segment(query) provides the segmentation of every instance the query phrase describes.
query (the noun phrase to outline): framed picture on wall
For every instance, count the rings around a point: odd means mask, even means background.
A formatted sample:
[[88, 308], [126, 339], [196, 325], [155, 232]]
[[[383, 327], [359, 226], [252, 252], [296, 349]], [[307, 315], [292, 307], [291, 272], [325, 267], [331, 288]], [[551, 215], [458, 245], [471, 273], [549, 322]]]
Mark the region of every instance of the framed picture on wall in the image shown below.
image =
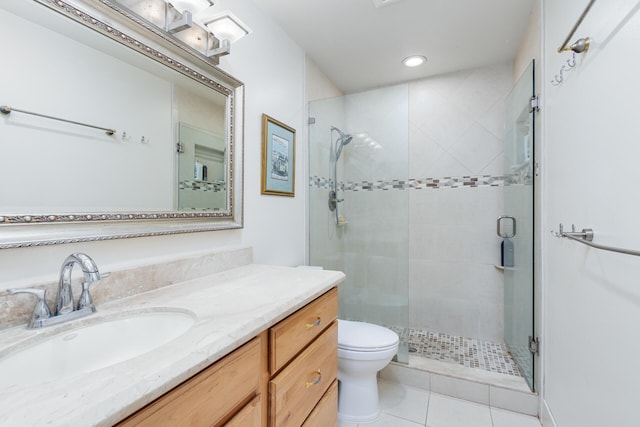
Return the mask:
[[262, 154], [262, 177], [261, 194], [275, 195], [295, 197], [295, 130], [281, 122], [263, 113], [262, 120], [262, 137], [263, 141]]

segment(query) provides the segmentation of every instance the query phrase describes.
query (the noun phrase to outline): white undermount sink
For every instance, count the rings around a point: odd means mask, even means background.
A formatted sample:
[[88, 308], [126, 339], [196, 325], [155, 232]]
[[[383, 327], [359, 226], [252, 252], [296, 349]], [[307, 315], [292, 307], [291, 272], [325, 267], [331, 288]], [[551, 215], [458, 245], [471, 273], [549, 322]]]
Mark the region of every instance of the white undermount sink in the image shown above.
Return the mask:
[[103, 320], [93, 324], [80, 326], [45, 338], [20, 350], [12, 351], [4, 357], [0, 357], [0, 388], [16, 384], [35, 384], [75, 374], [92, 372], [139, 356], [163, 345], [185, 333], [195, 323], [195, 317], [187, 313], [174, 311], [153, 311], [133, 314], [129, 316]]

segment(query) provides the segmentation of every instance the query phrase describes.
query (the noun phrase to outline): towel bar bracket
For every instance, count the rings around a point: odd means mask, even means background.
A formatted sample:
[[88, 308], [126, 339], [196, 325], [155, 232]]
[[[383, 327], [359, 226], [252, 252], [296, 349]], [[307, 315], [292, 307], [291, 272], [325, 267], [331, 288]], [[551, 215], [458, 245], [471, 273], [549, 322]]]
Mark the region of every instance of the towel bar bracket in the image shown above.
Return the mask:
[[589, 228], [580, 230], [580, 232], [576, 231], [575, 225], [572, 225], [572, 232], [567, 232], [563, 231], [563, 224], [560, 224], [558, 233], [552, 230], [551, 232], [555, 237], [562, 238], [567, 238], [594, 248], [629, 255], [640, 256], [640, 251], [609, 246], [593, 243], [594, 235], [594, 230]]

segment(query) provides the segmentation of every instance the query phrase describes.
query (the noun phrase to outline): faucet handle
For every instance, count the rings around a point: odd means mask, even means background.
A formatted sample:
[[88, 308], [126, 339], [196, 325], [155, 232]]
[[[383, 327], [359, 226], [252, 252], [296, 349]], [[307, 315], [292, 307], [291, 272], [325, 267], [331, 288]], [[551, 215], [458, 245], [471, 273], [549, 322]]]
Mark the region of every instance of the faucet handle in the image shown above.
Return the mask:
[[42, 289], [28, 288], [11, 288], [6, 290], [10, 294], [15, 294], [26, 293], [35, 295], [38, 299], [33, 311], [31, 319], [29, 323], [30, 328], [36, 327], [40, 320], [49, 318], [51, 314], [49, 307], [46, 302], [46, 290]]

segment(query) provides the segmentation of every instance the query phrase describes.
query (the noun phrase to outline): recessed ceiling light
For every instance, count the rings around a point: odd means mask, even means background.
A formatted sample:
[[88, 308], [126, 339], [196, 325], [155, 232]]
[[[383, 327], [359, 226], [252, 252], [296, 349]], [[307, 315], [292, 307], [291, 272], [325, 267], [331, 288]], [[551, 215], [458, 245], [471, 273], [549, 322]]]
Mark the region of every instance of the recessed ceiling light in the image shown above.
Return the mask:
[[427, 58], [425, 56], [419, 55], [415, 55], [406, 58], [402, 60], [402, 64], [406, 66], [407, 67], [416, 67], [422, 65], [427, 62]]

